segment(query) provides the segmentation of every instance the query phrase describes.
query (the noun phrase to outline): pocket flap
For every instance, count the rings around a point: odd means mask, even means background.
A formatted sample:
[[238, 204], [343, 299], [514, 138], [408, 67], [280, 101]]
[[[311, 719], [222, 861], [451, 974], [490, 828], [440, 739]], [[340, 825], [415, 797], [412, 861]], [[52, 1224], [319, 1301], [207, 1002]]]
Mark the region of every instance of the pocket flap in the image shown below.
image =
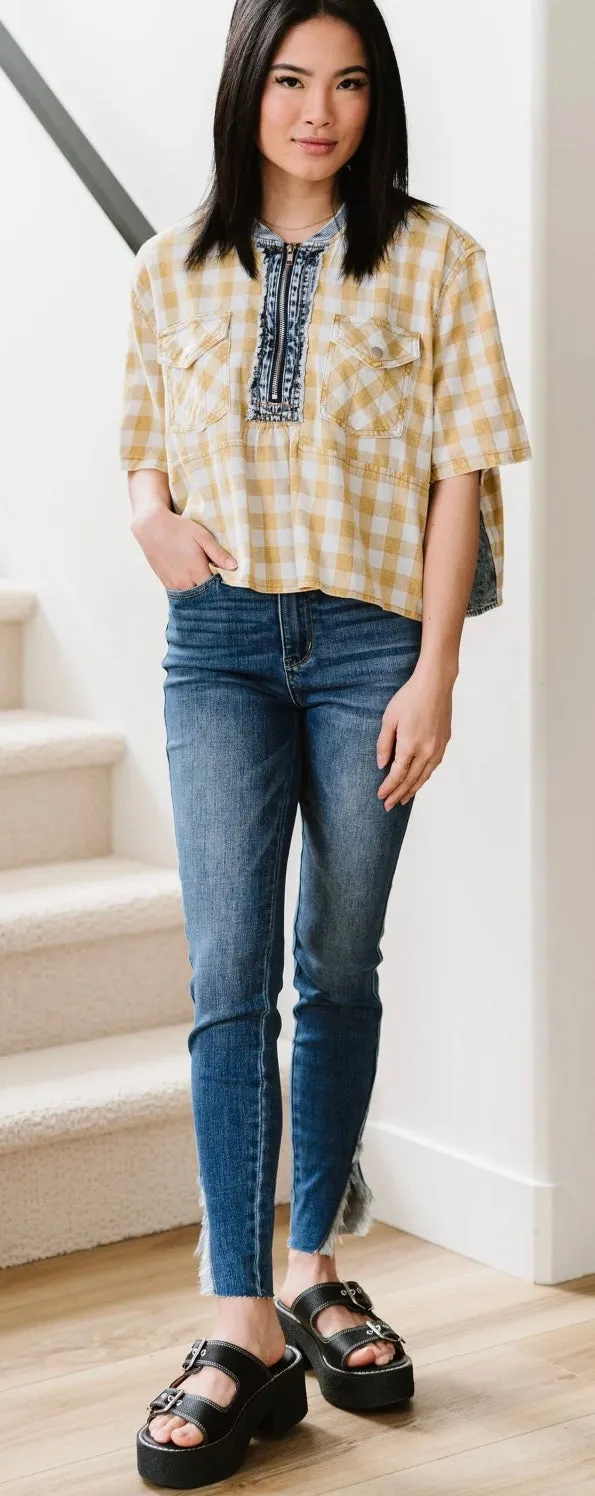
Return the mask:
[[420, 335], [400, 328], [385, 320], [372, 318], [356, 321], [349, 317], [340, 316], [336, 318], [334, 337], [354, 351], [364, 361], [372, 366], [396, 367], [413, 361], [420, 354]]
[[187, 368], [204, 353], [227, 336], [231, 313], [222, 314], [213, 314], [191, 319], [171, 329], [166, 330], [159, 335], [158, 361], [162, 363], [172, 364], [182, 368]]

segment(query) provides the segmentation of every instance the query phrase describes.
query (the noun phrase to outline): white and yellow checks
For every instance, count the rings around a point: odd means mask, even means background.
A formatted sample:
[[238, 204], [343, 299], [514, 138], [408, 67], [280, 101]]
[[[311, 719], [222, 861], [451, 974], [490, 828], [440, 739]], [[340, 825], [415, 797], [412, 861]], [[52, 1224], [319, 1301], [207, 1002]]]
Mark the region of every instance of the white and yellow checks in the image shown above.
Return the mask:
[[237, 571], [222, 571], [223, 582], [270, 592], [319, 588], [331, 594], [359, 598], [413, 618], [422, 618], [423, 540], [431, 482], [480, 468], [480, 550], [467, 615], [479, 614], [502, 603], [504, 539], [500, 465], [530, 458], [530, 445], [505, 360], [484, 250], [466, 231], [435, 209], [414, 216], [392, 245], [385, 265], [361, 283], [341, 277], [345, 206], [289, 259], [283, 239], [257, 222], [253, 237], [259, 274], [252, 282], [233, 251], [220, 261], [214, 250], [201, 268], [187, 273], [182, 262], [193, 236], [193, 221], [185, 219], [151, 237], [137, 253], [131, 286], [129, 333], [120, 435], [120, 465], [126, 469], [155, 467], [168, 473], [174, 509], [203, 523], [238, 560]]

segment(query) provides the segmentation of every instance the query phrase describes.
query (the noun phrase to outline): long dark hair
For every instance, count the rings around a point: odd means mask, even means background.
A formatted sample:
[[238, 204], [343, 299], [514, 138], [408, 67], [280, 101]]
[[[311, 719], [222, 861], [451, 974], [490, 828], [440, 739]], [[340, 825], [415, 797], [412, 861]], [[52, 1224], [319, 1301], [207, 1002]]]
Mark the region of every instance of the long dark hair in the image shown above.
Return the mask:
[[337, 185], [346, 207], [345, 251], [341, 270], [359, 280], [378, 269], [393, 238], [412, 211], [423, 217], [423, 210], [436, 206], [408, 194], [408, 152], [406, 114], [399, 68], [388, 29], [375, 0], [236, 0], [229, 28], [214, 115], [214, 152], [209, 189], [195, 216], [196, 234], [184, 260], [187, 271], [200, 265], [215, 245], [222, 257], [234, 248], [249, 277], [256, 280], [258, 271], [251, 235], [254, 219], [260, 215], [261, 185], [257, 140], [262, 95], [271, 62], [288, 30], [316, 16], [332, 16], [352, 26], [361, 37], [370, 70], [371, 98], [365, 132], [356, 152], [340, 171]]

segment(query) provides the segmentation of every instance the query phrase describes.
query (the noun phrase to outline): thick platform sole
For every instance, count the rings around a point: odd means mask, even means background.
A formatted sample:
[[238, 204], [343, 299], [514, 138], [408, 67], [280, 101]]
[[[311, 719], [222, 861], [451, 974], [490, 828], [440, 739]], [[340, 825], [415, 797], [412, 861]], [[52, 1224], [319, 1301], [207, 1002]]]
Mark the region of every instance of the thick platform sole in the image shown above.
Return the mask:
[[138, 1432], [136, 1442], [138, 1471], [142, 1478], [157, 1485], [180, 1489], [189, 1489], [221, 1481], [233, 1475], [242, 1464], [251, 1439], [255, 1433], [275, 1437], [281, 1436], [301, 1421], [306, 1415], [308, 1408], [304, 1361], [297, 1347], [288, 1347], [284, 1359], [286, 1367], [275, 1374], [274, 1379], [256, 1392], [244, 1405], [233, 1426], [224, 1437], [184, 1449], [172, 1443], [160, 1444], [148, 1433], [148, 1420]]
[[415, 1392], [413, 1365], [406, 1353], [402, 1359], [381, 1367], [370, 1364], [361, 1368], [349, 1367], [342, 1371], [328, 1365], [317, 1337], [296, 1319], [275, 1298], [275, 1307], [288, 1344], [300, 1350], [305, 1366], [311, 1366], [317, 1377], [322, 1394], [329, 1403], [346, 1410], [380, 1409], [408, 1402]]

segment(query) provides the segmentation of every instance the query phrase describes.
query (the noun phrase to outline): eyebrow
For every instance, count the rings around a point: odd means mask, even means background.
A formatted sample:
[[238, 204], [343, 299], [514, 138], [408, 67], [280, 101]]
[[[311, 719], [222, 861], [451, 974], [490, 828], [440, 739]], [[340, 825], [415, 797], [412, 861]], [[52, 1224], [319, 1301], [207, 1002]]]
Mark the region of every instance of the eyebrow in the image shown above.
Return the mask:
[[[281, 68], [285, 70], [291, 70], [309, 76], [313, 76], [311, 70], [289, 63], [284, 63], [280, 62], [272, 65], [272, 69]], [[338, 70], [332, 75], [337, 77], [356, 72], [360, 72], [368, 75], [368, 69], [362, 65], [352, 65]]]

